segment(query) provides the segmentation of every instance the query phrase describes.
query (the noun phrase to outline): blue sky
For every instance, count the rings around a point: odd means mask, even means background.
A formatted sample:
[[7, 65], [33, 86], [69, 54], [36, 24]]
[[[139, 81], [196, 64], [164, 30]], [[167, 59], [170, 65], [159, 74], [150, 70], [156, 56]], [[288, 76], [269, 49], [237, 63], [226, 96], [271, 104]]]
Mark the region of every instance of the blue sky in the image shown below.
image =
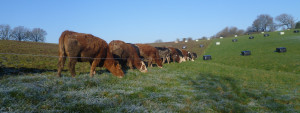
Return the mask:
[[178, 38], [180, 39], [190, 37], [194, 39], [204, 36], [210, 37], [227, 26], [235, 26], [241, 29], [246, 29], [249, 25], [250, 27], [259, 14], [269, 14], [274, 18], [283, 13], [291, 14], [297, 21], [300, 21], [300, 0], [214, 0], [1, 0], [0, 15], [0, 24], [7, 24], [12, 27], [23, 26], [30, 28], [43, 28], [48, 34], [46, 37], [46, 43], [58, 43], [59, 35], [65, 30], [70, 30], [83, 33], [90, 33], [107, 41], [108, 43], [113, 40], [122, 40], [129, 43], [150, 43], [160, 39], [164, 41], [174, 41]]

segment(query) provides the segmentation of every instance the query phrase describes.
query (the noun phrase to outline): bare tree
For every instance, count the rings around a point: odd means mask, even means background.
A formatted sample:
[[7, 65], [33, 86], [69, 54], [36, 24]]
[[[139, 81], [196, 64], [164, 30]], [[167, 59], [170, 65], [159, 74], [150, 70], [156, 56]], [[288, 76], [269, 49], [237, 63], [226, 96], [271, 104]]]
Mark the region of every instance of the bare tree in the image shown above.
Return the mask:
[[207, 40], [208, 38], [204, 36], [201, 38], [199, 39], [201, 40]]
[[285, 26], [289, 29], [291, 29], [295, 27], [295, 21], [293, 16], [289, 15], [284, 13], [285, 14], [282, 14], [276, 17], [275, 20], [279, 22], [281, 22], [279, 23], [283, 26]]
[[160, 39], [159, 39], [154, 42], [155, 43], [160, 43], [164, 42]]
[[187, 39], [189, 42], [193, 40], [192, 37], [188, 37]]
[[29, 31], [27, 35], [30, 35], [30, 39], [28, 39], [34, 42], [44, 42], [45, 41], [45, 37], [47, 34], [48, 33], [44, 30], [40, 28], [34, 28], [30, 33]]
[[184, 42], [188, 39], [186, 38], [184, 38], [183, 37], [182, 42]]
[[20, 41], [24, 41], [28, 40], [29, 36], [28, 38], [29, 34], [28, 30], [29, 32], [29, 30], [23, 26], [17, 26], [19, 27], [15, 27], [12, 31], [12, 38], [15, 40]]
[[9, 25], [0, 25], [0, 39], [3, 40], [9, 40], [10, 39], [12, 30], [11, 29]]
[[274, 18], [267, 14], [262, 14], [258, 16], [256, 20], [254, 20], [253, 25], [254, 28], [258, 31], [268, 31], [267, 27], [268, 28], [269, 28], [270, 31], [270, 26], [272, 26], [274, 24], [273, 19]]
[[295, 28], [296, 29], [300, 29], [300, 21], [296, 23]]
[[236, 35], [240, 35], [244, 34], [245, 31], [237, 28], [238, 27], [232, 27], [228, 28], [230, 27], [226, 27], [215, 35], [217, 36], [215, 37], [228, 37]]
[[252, 27], [255, 32], [263, 31], [262, 30], [263, 26], [262, 25], [258, 19], [257, 19], [253, 21]]

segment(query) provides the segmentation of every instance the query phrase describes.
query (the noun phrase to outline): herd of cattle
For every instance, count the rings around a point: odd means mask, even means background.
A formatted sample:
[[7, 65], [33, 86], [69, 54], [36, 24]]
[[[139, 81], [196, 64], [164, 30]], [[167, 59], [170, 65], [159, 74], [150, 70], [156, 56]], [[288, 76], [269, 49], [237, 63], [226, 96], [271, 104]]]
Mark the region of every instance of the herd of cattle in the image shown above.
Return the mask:
[[75, 66], [76, 62], [89, 62], [91, 66], [90, 71], [90, 76], [93, 77], [96, 67], [104, 67], [108, 69], [112, 74], [118, 77], [122, 78], [124, 75], [123, 69], [127, 67], [131, 69], [135, 68], [142, 72], [147, 72], [147, 68], [145, 64], [147, 62], [148, 67], [152, 67], [152, 64], [155, 64], [162, 69], [163, 63], [177, 62], [180, 63], [186, 61], [193, 61], [197, 58], [197, 54], [176, 48], [172, 47], [154, 47], [147, 44], [132, 44], [117, 40], [112, 41], [108, 44], [103, 40], [90, 34], [79, 33], [71, 31], [64, 31], [61, 35], [59, 39], [59, 51], [58, 74], [59, 78], [61, 76], [61, 72], [64, 66], [67, 57], [69, 58], [69, 62], [68, 67], [70, 72], [73, 78], [75, 75]]

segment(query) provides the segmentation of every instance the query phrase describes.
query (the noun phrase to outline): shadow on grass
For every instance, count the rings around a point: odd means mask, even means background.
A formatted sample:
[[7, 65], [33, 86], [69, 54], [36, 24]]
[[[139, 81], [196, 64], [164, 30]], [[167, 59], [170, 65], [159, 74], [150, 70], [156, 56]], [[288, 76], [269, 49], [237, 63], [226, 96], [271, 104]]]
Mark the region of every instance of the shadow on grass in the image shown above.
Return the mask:
[[[0, 77], [6, 75], [15, 75], [13, 76], [17, 75], [32, 74], [36, 73], [51, 72], [57, 72], [57, 69], [52, 69], [54, 70], [48, 69], [40, 69], [32, 68], [28, 68], [20, 67], [22, 68], [8, 67], [1, 67], [0, 70]], [[65, 69], [64, 71], [66, 71]]]
[[[273, 111], [280, 112], [294, 112], [298, 109], [292, 103], [298, 103], [293, 98], [293, 96], [284, 98], [282, 97], [284, 96], [272, 91], [261, 89], [247, 89], [243, 88], [241, 82], [231, 77], [223, 77], [210, 74], [200, 74], [195, 78], [188, 77], [186, 76], [181, 78], [185, 84], [190, 85], [196, 92], [195, 96], [191, 97], [196, 101], [201, 102], [207, 102], [211, 108], [219, 112], [245, 112], [262, 111], [271, 112], [269, 111], [275, 112]], [[296, 100], [298, 99], [296, 96]]]

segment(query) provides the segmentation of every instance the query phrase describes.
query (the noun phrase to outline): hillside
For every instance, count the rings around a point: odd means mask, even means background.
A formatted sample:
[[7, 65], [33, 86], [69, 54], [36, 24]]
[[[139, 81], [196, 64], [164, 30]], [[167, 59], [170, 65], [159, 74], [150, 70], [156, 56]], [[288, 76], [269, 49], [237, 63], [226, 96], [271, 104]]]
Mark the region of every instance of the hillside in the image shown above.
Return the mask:
[[[172, 42], [156, 43], [148, 43], [151, 45], [157, 47], [173, 47], [177, 48], [182, 49], [183, 46], [186, 46], [186, 49], [185, 50], [192, 52], [198, 53], [196, 54], [199, 56], [204, 53], [205, 49], [208, 47], [211, 42], [210, 40], [200, 40], [197, 42], [193, 40], [193, 41], [186, 42], [182, 42], [176, 43]], [[200, 47], [200, 45], [203, 45], [203, 47]]]
[[[282, 72], [290, 72], [300, 74], [300, 53], [299, 49], [300, 47], [299, 42], [300, 44], [300, 38], [299, 33], [293, 33], [293, 30], [285, 31], [284, 30], [285, 34], [280, 36], [279, 32], [275, 32], [265, 33], [271, 35], [265, 38], [263, 34], [257, 34], [241, 36], [237, 37], [238, 41], [233, 43], [232, 40], [236, 38], [229, 38], [219, 39], [213, 40], [212, 45], [207, 49], [205, 54], [212, 55], [213, 59], [211, 62], [232, 66], [247, 68], [261, 69]], [[286, 47], [287, 51], [286, 53], [278, 53], [273, 51], [280, 47]], [[242, 51], [247, 51], [251, 51], [251, 56], [244, 56], [240, 55]], [[250, 36], [254, 36], [254, 39], [249, 39]], [[215, 42], [220, 42], [220, 45], [216, 45]]]
[[[233, 43], [230, 38], [212, 40], [212, 44], [208, 41], [204, 41], [173, 44], [175, 43], [168, 43], [150, 44], [156, 46], [169, 46], [181, 48], [183, 45], [187, 46], [187, 50], [199, 53], [199, 57], [195, 62], [191, 62], [164, 64], [163, 69], [156, 67], [148, 68], [148, 73], [142, 73], [136, 70], [128, 70], [124, 78], [120, 79], [103, 69], [97, 68], [96, 75], [92, 78], [89, 77], [89, 63], [76, 63], [76, 77], [72, 79], [66, 67], [61, 78], [56, 77], [57, 53], [57, 44], [51, 44], [9, 41], [0, 41], [0, 53], [19, 53], [23, 54], [0, 54], [1, 69], [0, 74], [0, 112], [300, 112], [300, 98], [299, 91], [300, 87], [299, 66], [299, 51], [298, 53], [300, 34], [295, 34], [287, 30], [285, 35], [281, 36], [276, 32], [270, 33], [270, 37], [265, 38], [259, 34], [252, 35], [256, 38], [250, 40], [248, 35], [237, 37], [238, 42]], [[288, 48], [286, 53], [275, 53], [274, 51], [277, 46]], [[202, 53], [212, 55], [213, 59], [209, 61], [203, 61], [201, 55]], [[239, 52], [244, 50], [251, 50], [252, 56], [241, 56]], [[207, 49], [199, 48], [199, 44], [204, 44]], [[215, 41], [220, 41], [222, 45], [216, 46]]]

